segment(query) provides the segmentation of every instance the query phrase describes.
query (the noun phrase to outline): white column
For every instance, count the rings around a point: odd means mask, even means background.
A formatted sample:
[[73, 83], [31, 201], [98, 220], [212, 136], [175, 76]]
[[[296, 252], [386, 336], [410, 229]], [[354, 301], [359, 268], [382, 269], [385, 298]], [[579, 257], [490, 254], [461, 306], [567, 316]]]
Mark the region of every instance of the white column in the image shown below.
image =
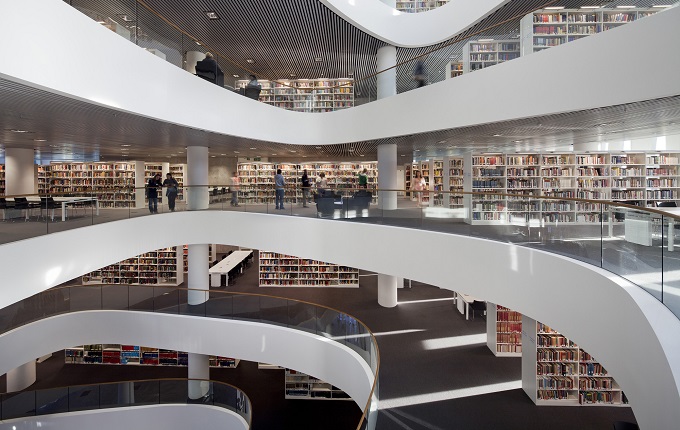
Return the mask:
[[148, 180], [145, 176], [145, 165], [144, 161], [134, 161], [135, 165], [135, 201], [134, 208], [141, 208], [145, 207], [145, 187]]
[[188, 293], [188, 304], [193, 305], [198, 305], [204, 303], [207, 299], [209, 287], [209, 244], [198, 244], [192, 245], [188, 245], [187, 262], [187, 286], [190, 290]]
[[[378, 146], [377, 150], [378, 166], [378, 190], [392, 189], [393, 190], [397, 188], [397, 144], [383, 144]], [[397, 209], [397, 191], [379, 191], [378, 202], [380, 208], [384, 210], [393, 210]]]
[[205, 381], [188, 381], [188, 395], [190, 399], [198, 399], [205, 396], [209, 390], [209, 365], [209, 356], [201, 354], [188, 353], [188, 379], [201, 379]]
[[381, 306], [390, 308], [397, 306], [397, 277], [390, 275], [378, 274], [378, 302]]
[[196, 74], [195, 67], [197, 62], [202, 60], [205, 58], [205, 54], [201, 52], [197, 51], [188, 51], [186, 54], [186, 62], [184, 65], [184, 69], [192, 74]]
[[208, 147], [202, 146], [191, 146], [187, 148], [187, 175], [185, 185], [190, 187], [186, 190], [187, 195], [187, 210], [200, 210], [207, 209], [209, 204], [208, 183]]
[[[377, 99], [380, 99], [396, 95], [396, 67], [392, 67], [396, 65], [396, 46], [385, 46], [378, 49], [377, 54]], [[392, 68], [383, 72], [382, 71], [390, 67]]]
[[5, 153], [5, 195], [33, 194], [37, 192], [37, 178], [34, 166], [34, 150], [31, 148], [15, 148], [7, 147]]
[[162, 178], [165, 179], [168, 172], [169, 174], [170, 172], [170, 163], [168, 162], [163, 162], [161, 163], [162, 169]]
[[24, 390], [36, 381], [36, 361], [33, 360], [6, 373], [6, 382], [7, 392], [14, 392]]

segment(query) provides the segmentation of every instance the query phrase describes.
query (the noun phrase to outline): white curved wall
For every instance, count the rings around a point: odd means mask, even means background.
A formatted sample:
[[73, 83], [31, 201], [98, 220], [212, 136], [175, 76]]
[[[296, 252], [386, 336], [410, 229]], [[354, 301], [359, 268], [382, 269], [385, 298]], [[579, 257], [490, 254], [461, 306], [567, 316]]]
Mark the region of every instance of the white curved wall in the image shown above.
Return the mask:
[[373, 379], [370, 367], [355, 351], [348, 347], [318, 335], [284, 327], [254, 322], [169, 314], [156, 314], [148, 312], [122, 311], [85, 311], [55, 316], [34, 322], [0, 335], [0, 375], [33, 358], [76, 345], [103, 343], [145, 345], [200, 354], [233, 357], [256, 362], [265, 362], [301, 371], [326, 381], [342, 389], [363, 409], [370, 395]]
[[236, 413], [223, 408], [205, 405], [152, 405], [144, 406], [85, 411], [8, 420], [0, 422], [0, 430], [33, 430], [37, 429], [62, 430], [85, 429], [110, 430], [133, 429], [193, 429], [245, 430], [249, 428], [246, 421]]
[[341, 17], [363, 31], [391, 45], [401, 47], [418, 47], [432, 45], [452, 38], [509, 1], [510, 0], [453, 0], [441, 7], [424, 13], [402, 13], [378, 0], [319, 0]]
[[[201, 212], [183, 212], [138, 218], [57, 233], [0, 246], [0, 269], [3, 274], [3, 293], [0, 297], [1, 307], [98, 268], [150, 250], [186, 243], [225, 243], [301, 256], [416, 280], [453, 290], [459, 290], [514, 309], [535, 319], [557, 328], [595, 356], [612, 374], [625, 390], [642, 429], [674, 429], [680, 420], [680, 381], [680, 344], [677, 340], [680, 322], [668, 309], [641, 289], [610, 273], [589, 265], [553, 254], [510, 244], [435, 232], [368, 224], [249, 213], [205, 211]], [[404, 250], [395, 243], [426, 251], [404, 257]], [[61, 252], [43, 252], [35, 259], [37, 250], [57, 249]], [[150, 235], [148, 231], [166, 231], [172, 234]], [[495, 270], [487, 270], [491, 261]]]
[[[277, 108], [222, 90], [139, 48], [98, 24], [63, 2], [50, 0], [0, 1], [0, 57], [13, 60], [0, 62], [0, 77], [79, 99], [167, 122], [223, 134], [281, 143], [312, 145], [344, 143], [384, 138], [620, 104], [680, 94], [680, 80], [668, 78], [668, 70], [680, 70], [680, 52], [676, 42], [680, 35], [680, 8], [674, 8], [612, 30], [446, 81], [353, 108], [329, 113], [300, 113]], [[409, 121], [393, 121], [405, 112], [409, 112]], [[21, 43], [11, 43], [18, 35], [22, 35]], [[130, 63], [141, 73], [130, 73]]]

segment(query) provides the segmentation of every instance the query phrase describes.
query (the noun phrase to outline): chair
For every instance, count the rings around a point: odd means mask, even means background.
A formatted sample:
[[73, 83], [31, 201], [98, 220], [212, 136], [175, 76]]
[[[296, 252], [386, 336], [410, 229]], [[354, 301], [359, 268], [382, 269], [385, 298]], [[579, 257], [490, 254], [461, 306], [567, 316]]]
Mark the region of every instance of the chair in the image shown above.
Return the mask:
[[483, 316], [486, 311], [486, 302], [484, 301], [478, 301], [476, 300], [469, 304], [469, 306], [470, 312], [472, 316], [473, 321], [475, 317], [475, 312], [479, 312]]
[[675, 201], [657, 201], [656, 203], [656, 207], [677, 207], [677, 205]]
[[51, 210], [51, 219], [53, 222], [54, 218], [54, 209], [60, 206], [54, 201], [53, 197], [41, 197], [40, 206], [40, 218], [44, 217], [43, 216], [43, 210], [47, 211]]
[[9, 209], [13, 209], [15, 205], [11, 202], [7, 202], [5, 197], [1, 197], [3, 198], [0, 198], [0, 209], [2, 209], [3, 213], [3, 221], [7, 220], [6, 219], [6, 210]]
[[196, 65], [196, 76], [215, 84], [217, 83], [217, 71], [213, 69], [207, 67], [199, 62]]
[[25, 221], [29, 220], [30, 216], [30, 211], [35, 208], [39, 208], [41, 206], [35, 203], [29, 202], [26, 197], [15, 197], [14, 200], [15, 204], [14, 205], [14, 209], [21, 210], [25, 211]]
[[250, 87], [246, 87], [244, 90], [244, 95], [249, 98], [256, 100], [259, 100], [259, 96], [261, 91], [261, 88]]
[[211, 195], [212, 199], [210, 199], [214, 202], [221, 200], [219, 196], [219, 189], [217, 188], [213, 188], [212, 191]]

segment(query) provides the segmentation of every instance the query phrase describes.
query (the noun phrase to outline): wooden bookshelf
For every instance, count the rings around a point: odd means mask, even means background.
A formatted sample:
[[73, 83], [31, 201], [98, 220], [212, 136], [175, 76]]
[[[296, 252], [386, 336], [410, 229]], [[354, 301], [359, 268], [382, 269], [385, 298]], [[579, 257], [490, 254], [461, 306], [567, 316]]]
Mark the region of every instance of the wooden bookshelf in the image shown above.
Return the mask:
[[359, 288], [359, 271], [356, 269], [309, 259], [300, 258], [293, 256], [264, 251], [259, 251], [259, 287], [314, 287]]
[[[308, 112], [328, 112], [354, 107], [354, 83], [352, 79], [302, 79], [290, 80], [284, 79], [277, 81], [259, 81], [262, 88], [259, 99], [261, 102], [285, 109], [290, 110]], [[244, 88], [249, 80], [238, 80], [235, 84], [235, 88]]]
[[522, 316], [522, 343], [524, 351], [522, 355], [522, 388], [536, 405], [603, 405], [607, 406], [626, 405], [627, 399], [618, 384], [596, 360], [572, 341], [553, 329], [526, 316]]
[[522, 314], [502, 306], [487, 302], [487, 345], [494, 354], [499, 357], [520, 357], [522, 354], [522, 341], [521, 337], [522, 327]]
[[145, 285], [176, 286], [184, 282], [184, 272], [181, 267], [183, 263], [182, 257], [178, 252], [177, 247], [171, 247], [146, 253], [97, 270], [82, 276], [81, 281], [83, 285], [97, 284], [128, 285]]
[[485, 68], [520, 57], [520, 40], [515, 40], [507, 40], [471, 41], [464, 45], [462, 61], [463, 65], [463, 73], [468, 73]]
[[351, 398], [343, 391], [333, 385], [311, 376], [291, 369], [285, 369], [285, 399], [292, 399], [323, 400], [351, 400]]
[[582, 38], [618, 27], [656, 13], [664, 9], [660, 8], [635, 9], [600, 9], [590, 10], [578, 9], [548, 10], [539, 10], [524, 16], [520, 22], [521, 52], [523, 56], [556, 46], [571, 42]]

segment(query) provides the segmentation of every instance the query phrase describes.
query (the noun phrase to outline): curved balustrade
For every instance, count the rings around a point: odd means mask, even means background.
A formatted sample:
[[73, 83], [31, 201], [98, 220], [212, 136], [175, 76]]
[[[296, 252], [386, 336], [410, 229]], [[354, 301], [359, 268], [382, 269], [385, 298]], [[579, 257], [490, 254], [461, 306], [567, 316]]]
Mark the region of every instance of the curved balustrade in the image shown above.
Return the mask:
[[[514, 194], [425, 191], [418, 198], [413, 190], [368, 190], [371, 194], [363, 194], [365, 190], [349, 188], [331, 189], [323, 197], [314, 190], [314, 201], [304, 208], [300, 189], [291, 186], [285, 191], [284, 210], [276, 209], [273, 186], [241, 185], [237, 191], [238, 206], [232, 204], [232, 193], [227, 185], [183, 187], [187, 197], [193, 193], [205, 210], [223, 210], [298, 216], [383, 224], [453, 233], [502, 241], [562, 254], [608, 270], [633, 282], [661, 301], [680, 317], [680, 261], [676, 257], [676, 228], [680, 223], [680, 210], [673, 207], [646, 208], [610, 201]], [[30, 206], [19, 209], [12, 197], [5, 198], [9, 208], [4, 209], [6, 221], [0, 224], [0, 240], [5, 243], [59, 231], [150, 214], [146, 207], [135, 206], [134, 195], [145, 191], [129, 188], [118, 190], [120, 198], [115, 201], [115, 208], [105, 208], [97, 206], [104, 193], [113, 193], [111, 189], [79, 193], [26, 196]], [[382, 197], [394, 200], [394, 209], [384, 210], [376, 202]], [[176, 202], [175, 211], [188, 210], [185, 200]], [[165, 201], [158, 205], [158, 213], [171, 213]], [[46, 209], [50, 196], [57, 202], [53, 209]]]
[[[91, 285], [54, 288], [40, 293], [0, 310], [0, 334], [37, 320], [60, 314], [91, 310], [124, 310], [174, 314], [258, 322], [286, 327], [322, 336], [346, 346], [358, 354], [369, 366], [374, 376], [372, 388], [358, 428], [362, 429], [374, 422], [377, 411], [378, 389], [378, 378], [380, 363], [377, 341], [368, 327], [356, 318], [331, 308], [302, 301], [272, 296], [242, 293], [234, 293], [167, 287], [116, 285]], [[31, 406], [30, 402], [16, 399], [23, 405]], [[30, 412], [35, 406], [26, 410]]]
[[[110, 383], [79, 385], [37, 390], [30, 390], [0, 395], [0, 421], [54, 414], [123, 407], [171, 404], [188, 404], [205, 405], [221, 407], [238, 414], [246, 424], [246, 428], [251, 428], [252, 410], [251, 402], [247, 394], [235, 386], [217, 381], [197, 379], [169, 378], [167, 379], [122, 381]], [[199, 399], [190, 399], [188, 393], [188, 383], [206, 383], [207, 394]]]

